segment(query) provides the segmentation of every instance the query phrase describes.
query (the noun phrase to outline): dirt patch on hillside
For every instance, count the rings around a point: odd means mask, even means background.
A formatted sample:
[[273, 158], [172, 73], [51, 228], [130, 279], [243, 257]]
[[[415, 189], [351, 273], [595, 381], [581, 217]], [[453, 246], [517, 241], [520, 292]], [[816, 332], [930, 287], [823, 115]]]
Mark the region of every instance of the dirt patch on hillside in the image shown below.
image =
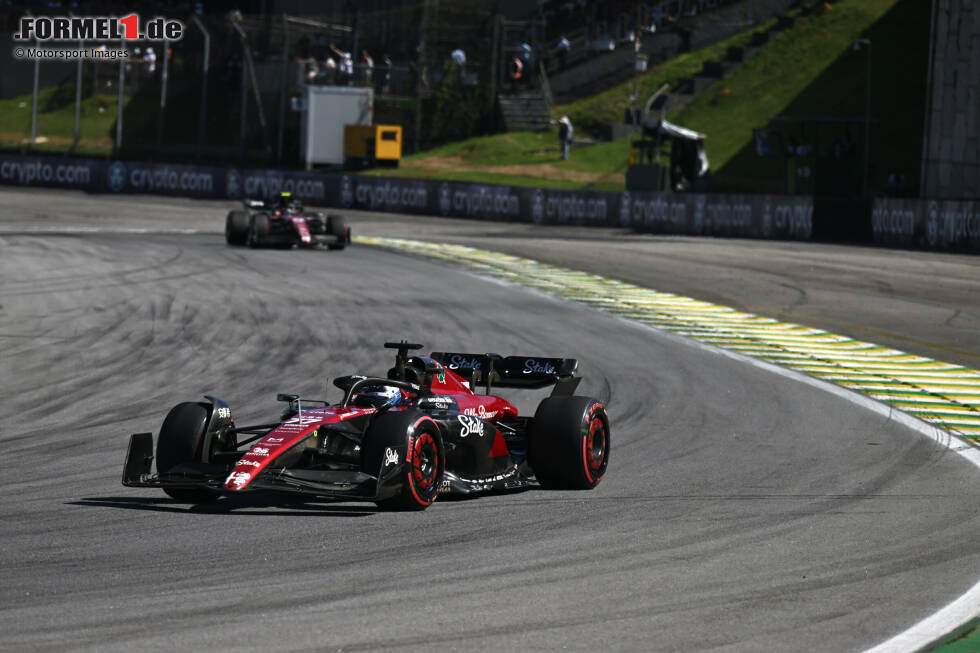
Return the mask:
[[601, 182], [608, 183], [625, 183], [625, 173], [599, 174], [567, 169], [551, 163], [498, 165], [481, 165], [468, 163], [459, 155], [442, 157], [438, 156], [427, 157], [410, 163], [404, 162], [402, 167], [437, 172], [474, 172], [539, 178], [588, 184]]

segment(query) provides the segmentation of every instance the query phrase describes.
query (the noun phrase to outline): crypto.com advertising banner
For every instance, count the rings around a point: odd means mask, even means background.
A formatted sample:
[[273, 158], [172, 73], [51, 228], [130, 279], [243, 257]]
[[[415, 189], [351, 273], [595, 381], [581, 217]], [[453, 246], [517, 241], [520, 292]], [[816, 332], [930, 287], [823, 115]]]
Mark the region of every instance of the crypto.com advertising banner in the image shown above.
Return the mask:
[[630, 227], [642, 232], [810, 240], [813, 228], [813, 202], [811, 197], [660, 193], [645, 193], [557, 190], [469, 183], [411, 180], [351, 175], [340, 176], [339, 205], [348, 208], [483, 219], [519, 221], [546, 224]]
[[216, 199], [269, 198], [286, 191], [310, 205], [465, 218], [528, 222], [540, 224], [623, 227], [651, 233], [809, 240], [813, 229], [813, 201], [811, 197], [559, 190], [497, 185], [265, 169], [246, 169], [179, 164], [116, 161], [49, 156], [36, 156], [0, 153], [0, 184], [73, 188], [93, 192], [161, 194]]
[[873, 203], [872, 214], [872, 235], [875, 243], [900, 246], [942, 250], [980, 252], [980, 202], [927, 200], [896, 198], [876, 198]]

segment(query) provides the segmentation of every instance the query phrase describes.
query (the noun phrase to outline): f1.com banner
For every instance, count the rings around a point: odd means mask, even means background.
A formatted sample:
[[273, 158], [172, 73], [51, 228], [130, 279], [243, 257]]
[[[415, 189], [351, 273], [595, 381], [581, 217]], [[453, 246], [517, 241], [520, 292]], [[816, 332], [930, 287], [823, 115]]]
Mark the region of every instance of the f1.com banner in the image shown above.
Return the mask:
[[813, 230], [813, 201], [811, 197], [561, 190], [512, 186], [267, 169], [254, 169], [0, 153], [0, 184], [73, 188], [91, 192], [160, 194], [215, 199], [271, 198], [286, 190], [309, 205], [464, 218], [527, 222], [552, 225], [585, 225], [629, 228], [652, 233], [810, 240]]

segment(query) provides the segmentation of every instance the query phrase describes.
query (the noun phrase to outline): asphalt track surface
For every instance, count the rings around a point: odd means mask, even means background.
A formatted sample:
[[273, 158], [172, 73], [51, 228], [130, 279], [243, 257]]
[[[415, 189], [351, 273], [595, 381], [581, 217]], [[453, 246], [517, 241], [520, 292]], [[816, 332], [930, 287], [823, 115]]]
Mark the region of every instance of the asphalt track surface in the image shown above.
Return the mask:
[[[432, 650], [862, 650], [887, 639], [962, 595], [980, 579], [980, 476], [975, 466], [934, 440], [840, 398], [686, 341], [596, 311], [401, 254], [362, 246], [342, 252], [259, 251], [226, 248], [220, 232], [227, 203], [0, 189], [0, 497], [0, 650]], [[241, 495], [206, 508], [188, 508], [155, 491], [125, 488], [118, 484], [128, 433], [156, 430], [170, 405], [214, 392], [229, 401], [240, 423], [277, 415], [276, 391], [323, 397], [329, 378], [351, 372], [382, 372], [391, 364], [383, 340], [406, 337], [440, 348], [577, 356], [585, 379], [580, 389], [609, 403], [614, 449], [607, 477], [593, 493], [532, 491], [437, 503], [424, 513], [379, 513], [371, 506]], [[806, 317], [808, 311], [883, 331], [973, 367], [977, 320], [977, 263], [967, 257], [797, 244], [639, 237], [603, 230], [597, 233], [360, 214], [350, 220], [361, 233], [480, 241], [488, 249], [538, 247], [537, 259], [623, 269], [619, 277], [635, 281], [650, 269], [639, 262], [644, 242], [663, 268], [676, 247], [675, 276], [692, 285], [725, 269], [759, 291], [748, 300]], [[810, 261], [820, 281], [789, 275], [810, 300], [793, 306], [780, 297], [765, 301], [792, 259]], [[885, 328], [874, 309], [894, 301], [895, 290], [914, 318]], [[911, 266], [958, 277], [916, 294]], [[733, 306], [743, 298], [718, 284], [697, 296]], [[852, 280], [846, 261], [867, 259], [873, 279]], [[538, 395], [512, 395], [522, 410], [533, 410]], [[139, 230], [200, 229], [211, 233], [143, 233]], [[840, 297], [863, 296], [849, 310]]]

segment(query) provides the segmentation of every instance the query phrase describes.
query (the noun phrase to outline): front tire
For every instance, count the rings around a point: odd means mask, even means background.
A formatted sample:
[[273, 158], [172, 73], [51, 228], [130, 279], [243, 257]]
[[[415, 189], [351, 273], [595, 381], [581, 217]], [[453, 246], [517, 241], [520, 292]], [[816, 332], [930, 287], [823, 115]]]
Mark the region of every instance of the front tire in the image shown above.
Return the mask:
[[[209, 414], [208, 406], [200, 403], [185, 402], [177, 405], [169, 412], [163, 423], [157, 440], [156, 455], [156, 464], [158, 473], [165, 473], [181, 463], [201, 462], [202, 451]], [[196, 504], [211, 502], [218, 498], [218, 493], [205, 489], [175, 488], [164, 488], [165, 493], [178, 500]]]
[[539, 483], [546, 488], [563, 489], [593, 489], [602, 479], [608, 465], [610, 446], [608, 418], [603, 404], [593, 398], [572, 396], [560, 396], [546, 398], [539, 406], [534, 418], [529, 446], [529, 461]]
[[263, 214], [253, 214], [250, 220], [248, 232], [248, 247], [255, 248], [263, 247], [268, 240], [270, 228], [269, 219], [267, 215]]
[[349, 244], [350, 232], [345, 217], [338, 215], [327, 215], [326, 232], [330, 235], [335, 236], [336, 240], [328, 245], [328, 249], [335, 250], [342, 250]]
[[225, 232], [226, 238], [226, 242], [230, 245], [240, 246], [245, 245], [248, 239], [249, 229], [249, 220], [247, 212], [238, 210], [234, 210], [229, 212], [226, 219], [226, 228]]
[[433, 419], [421, 411], [398, 411], [378, 415], [365, 435], [362, 446], [362, 471], [372, 475], [383, 473], [387, 454], [398, 453], [400, 468], [395, 480], [398, 486], [398, 492], [392, 497], [377, 501], [378, 507], [388, 510], [424, 510], [436, 500], [443, 476], [445, 465], [444, 449], [440, 430]]

